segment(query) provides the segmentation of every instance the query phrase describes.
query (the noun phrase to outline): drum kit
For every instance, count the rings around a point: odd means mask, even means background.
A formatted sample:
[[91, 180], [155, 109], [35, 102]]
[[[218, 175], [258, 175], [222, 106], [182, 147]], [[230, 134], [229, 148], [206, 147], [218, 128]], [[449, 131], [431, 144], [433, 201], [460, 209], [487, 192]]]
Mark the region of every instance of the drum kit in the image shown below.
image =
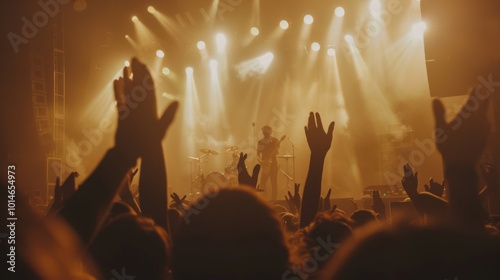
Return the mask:
[[[224, 172], [220, 172], [214, 171], [210, 172], [205, 176], [202, 169], [202, 163], [208, 163], [210, 158], [211, 157], [221, 155], [218, 151], [206, 148], [200, 149], [201, 155], [198, 157], [187, 157], [190, 161], [191, 195], [193, 195], [215, 190], [221, 188], [234, 187], [238, 187], [238, 179], [237, 164], [239, 160], [239, 148], [235, 146], [229, 146], [224, 149], [226, 153], [232, 153], [231, 160], [224, 169]], [[194, 174], [194, 167], [196, 167], [196, 174]]]
[[[221, 188], [238, 187], [238, 170], [237, 165], [240, 157], [239, 153], [241, 149], [237, 146], [228, 146], [224, 148], [224, 153], [229, 159], [222, 172], [212, 171], [205, 175], [202, 168], [202, 164], [209, 163], [212, 157], [221, 155], [219, 151], [207, 148], [199, 149], [200, 155], [187, 157], [190, 165], [190, 170], [191, 196], [199, 195], [208, 192], [214, 191]], [[285, 154], [276, 157], [279, 159], [285, 160], [285, 169], [279, 167], [279, 171], [286, 179], [286, 185], [281, 187], [280, 190], [287, 189], [288, 191], [295, 181], [295, 148], [292, 143], [292, 154]], [[290, 168], [289, 160], [292, 164], [292, 168]]]

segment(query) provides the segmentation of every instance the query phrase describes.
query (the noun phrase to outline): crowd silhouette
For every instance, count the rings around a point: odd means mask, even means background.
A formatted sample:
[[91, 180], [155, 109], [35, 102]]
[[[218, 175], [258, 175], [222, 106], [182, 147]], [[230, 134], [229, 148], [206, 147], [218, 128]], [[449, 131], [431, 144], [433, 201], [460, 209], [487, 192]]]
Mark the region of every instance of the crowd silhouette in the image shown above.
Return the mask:
[[[91, 174], [77, 189], [74, 184], [75, 172], [61, 184], [57, 181], [53, 202], [45, 217], [34, 212], [22, 198], [18, 202], [20, 225], [18, 239], [19, 249], [15, 276], [22, 279], [264, 279], [500, 279], [500, 241], [498, 211], [500, 204], [499, 179], [492, 164], [477, 166], [489, 133], [487, 114], [489, 99], [479, 100], [477, 108], [458, 127], [445, 120], [444, 107], [440, 100], [433, 100], [437, 147], [443, 158], [445, 182], [430, 180], [420, 193], [418, 173], [407, 163], [401, 182], [409, 198], [405, 203], [415, 210], [415, 216], [389, 216], [379, 191], [373, 193], [372, 209], [358, 209], [350, 215], [331, 202], [335, 195], [330, 189], [325, 197], [321, 197], [325, 158], [330, 149], [336, 149], [334, 138], [335, 122], [324, 124], [320, 114], [311, 112], [305, 121], [304, 130], [310, 152], [309, 167], [303, 189], [299, 183], [285, 198], [288, 207], [278, 206], [263, 199], [258, 190], [259, 165], [254, 166], [250, 175], [246, 165], [247, 155], [241, 153], [238, 165], [238, 187], [208, 189], [197, 201], [188, 201], [184, 194], [167, 195], [167, 176], [162, 141], [174, 119], [179, 103], [174, 101], [158, 118], [155, 92], [151, 76], [146, 66], [134, 57], [130, 67], [124, 67], [123, 76], [113, 82], [118, 112], [127, 105], [127, 97], [142, 92], [146, 96], [125, 116], [119, 115], [114, 147], [108, 150]], [[137, 202], [130, 190], [130, 184], [138, 167], [141, 171], [139, 181], [139, 197]], [[484, 188], [480, 185], [480, 178], [487, 184]]]

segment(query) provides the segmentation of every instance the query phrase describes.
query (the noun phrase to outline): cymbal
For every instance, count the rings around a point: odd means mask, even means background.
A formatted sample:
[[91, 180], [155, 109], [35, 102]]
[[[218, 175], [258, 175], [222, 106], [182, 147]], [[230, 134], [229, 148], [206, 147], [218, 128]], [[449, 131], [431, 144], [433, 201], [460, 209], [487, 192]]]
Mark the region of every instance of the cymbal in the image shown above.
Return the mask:
[[235, 152], [239, 150], [239, 147], [235, 146], [229, 146], [231, 147], [226, 147], [226, 150], [224, 151], [229, 152]]
[[219, 155], [219, 152], [215, 151], [216, 150], [206, 149], [200, 149], [200, 153], [201, 152], [207, 155]]
[[205, 161], [200, 157], [201, 158], [195, 157], [186, 157], [189, 159], [196, 161], [203, 162], [207, 162]]
[[291, 155], [283, 155], [281, 156], [277, 156], [277, 158], [285, 158], [286, 159], [291, 158], [295, 158], [295, 156]]

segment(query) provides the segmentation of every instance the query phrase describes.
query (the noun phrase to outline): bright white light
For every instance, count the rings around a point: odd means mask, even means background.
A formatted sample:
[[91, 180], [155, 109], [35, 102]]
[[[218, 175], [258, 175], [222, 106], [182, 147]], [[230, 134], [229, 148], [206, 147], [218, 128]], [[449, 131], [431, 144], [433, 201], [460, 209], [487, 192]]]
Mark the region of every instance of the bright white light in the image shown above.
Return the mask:
[[309, 25], [313, 23], [314, 22], [314, 18], [310, 15], [308, 14], [304, 16], [304, 23], [307, 25]]
[[328, 48], [327, 52], [328, 56], [335, 56], [336, 52], [334, 48]]
[[421, 21], [414, 24], [413, 23], [412, 29], [412, 33], [417, 36], [423, 34], [427, 27], [426, 23], [422, 21]]
[[252, 27], [250, 30], [251, 35], [256, 36], [258, 36], [260, 33], [259, 29], [256, 27]]
[[148, 6], [147, 11], [152, 14], [156, 12], [156, 9], [152, 6]]
[[218, 63], [215, 59], [211, 59], [209, 62], [210, 68], [213, 69], [217, 68]]
[[281, 20], [280, 23], [280, 28], [284, 29], [284, 30], [288, 29], [289, 25], [288, 21], [284, 20]]
[[201, 50], [205, 49], [206, 45], [204, 41], [198, 41], [197, 43], [197, 47], [200, 51]]
[[156, 56], [159, 58], [163, 58], [164, 56], [164, 52], [161, 50], [157, 50], [156, 52]]
[[218, 33], [216, 36], [216, 38], [217, 48], [219, 52], [223, 52], [225, 50], [227, 42], [225, 35], [221, 33]]
[[352, 36], [350, 35], [345, 35], [345, 36], [344, 38], [347, 43], [352, 44], [354, 43], [354, 40]]
[[169, 75], [170, 73], [170, 69], [167, 67], [163, 67], [162, 69], [162, 73], [165, 75]]
[[191, 67], [187, 67], [186, 70], [186, 74], [191, 75], [193, 74], [193, 68]]
[[314, 51], [319, 51], [320, 49], [320, 44], [317, 42], [313, 42], [311, 45], [311, 49]]
[[343, 17], [345, 15], [345, 11], [343, 7], [337, 7], [334, 12], [337, 17]]
[[380, 0], [372, 0], [369, 7], [371, 15], [375, 17], [376, 17], [380, 16], [382, 8], [381, 9], [381, 4]]
[[273, 60], [274, 56], [272, 52], [268, 52], [258, 57], [256, 57], [240, 63], [236, 66], [239, 76], [243, 81], [251, 77], [258, 77], [266, 72]]
[[130, 62], [127, 60], [125, 60], [124, 65], [125, 67], [129, 67], [130, 66]]
[[267, 52], [267, 54], [266, 52], [262, 58], [262, 62], [265, 62], [263, 63], [269, 65], [272, 61], [274, 57], [274, 56], [272, 52]]
[[136, 16], [132, 16], [131, 20], [134, 22], [137, 22], [138, 21], [138, 17]]

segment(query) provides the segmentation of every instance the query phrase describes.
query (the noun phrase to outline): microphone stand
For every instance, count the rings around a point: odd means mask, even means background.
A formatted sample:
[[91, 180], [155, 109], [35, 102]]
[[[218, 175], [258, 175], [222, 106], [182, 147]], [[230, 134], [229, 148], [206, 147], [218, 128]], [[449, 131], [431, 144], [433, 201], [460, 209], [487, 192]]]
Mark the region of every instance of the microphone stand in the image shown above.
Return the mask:
[[256, 126], [255, 122], [252, 122], [253, 132], [254, 147], [253, 164], [251, 165], [255, 166], [256, 165], [258, 148], [257, 147], [257, 137]]
[[295, 146], [291, 140], [289, 136], [288, 139], [292, 147], [292, 169], [293, 175], [292, 173], [293, 180], [294, 185], [296, 183], [296, 179], [295, 174], [296, 174], [295, 163]]

